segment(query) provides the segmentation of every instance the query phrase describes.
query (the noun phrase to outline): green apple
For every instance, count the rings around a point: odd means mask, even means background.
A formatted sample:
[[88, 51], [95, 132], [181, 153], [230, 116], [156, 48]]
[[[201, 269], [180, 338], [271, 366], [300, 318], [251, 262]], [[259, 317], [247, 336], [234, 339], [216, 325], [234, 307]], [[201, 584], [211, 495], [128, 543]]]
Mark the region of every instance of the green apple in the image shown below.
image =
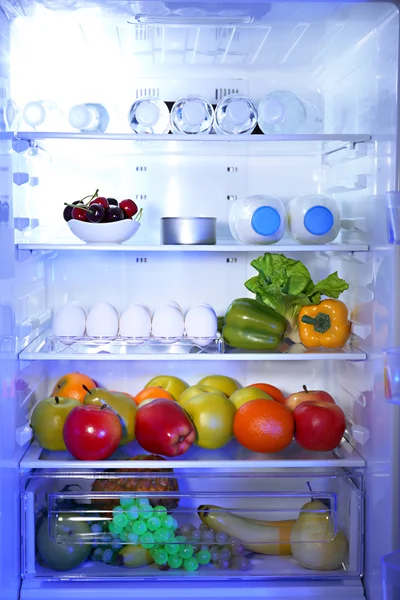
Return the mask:
[[180, 405], [184, 406], [185, 402], [191, 398], [203, 393], [215, 393], [225, 397], [227, 396], [224, 393], [217, 389], [207, 385], [196, 385], [187, 388], [179, 397], [177, 401]]
[[234, 403], [237, 410], [244, 404], [252, 400], [259, 399], [264, 399], [273, 400], [273, 398], [265, 392], [259, 389], [254, 387], [249, 386], [236, 390], [230, 397], [230, 401]]
[[38, 530], [36, 538], [36, 543], [38, 552], [43, 562], [52, 569], [59, 571], [67, 571], [77, 567], [88, 558], [92, 549], [92, 543], [83, 543], [90, 537], [91, 531], [89, 525], [84, 521], [78, 518], [78, 514], [66, 513], [60, 513], [53, 516], [51, 525], [52, 533], [52, 538], [49, 534], [49, 523], [47, 518], [43, 520]]
[[210, 386], [215, 388], [224, 393], [229, 398], [240, 386], [236, 381], [229, 377], [222, 375], [210, 375], [212, 376], [207, 376], [200, 380], [197, 384]]
[[160, 375], [162, 376], [157, 376], [148, 382], [145, 386], [145, 388], [152, 387], [160, 387], [171, 394], [176, 401], [182, 393], [188, 386], [188, 384], [182, 380], [174, 376], [164, 375]]
[[52, 451], [61, 451], [66, 449], [63, 437], [63, 430], [65, 421], [70, 412], [77, 406], [82, 406], [81, 402], [77, 400], [55, 396], [47, 398], [39, 402], [35, 407], [31, 417], [31, 425], [36, 439], [40, 446], [44, 449]]
[[190, 417], [196, 429], [197, 435], [195, 444], [203, 448], [212, 449], [217, 449], [226, 445], [233, 438], [233, 423], [236, 410], [231, 401], [227, 398], [217, 393], [203, 393], [186, 400], [184, 408]]
[[84, 399], [84, 405], [92, 405], [101, 406], [105, 404], [117, 414], [121, 422], [123, 432], [120, 444], [122, 446], [131, 442], [135, 439], [135, 424], [137, 407], [135, 403], [130, 397], [123, 393], [115, 392], [111, 392], [102, 388], [94, 388], [89, 390]]

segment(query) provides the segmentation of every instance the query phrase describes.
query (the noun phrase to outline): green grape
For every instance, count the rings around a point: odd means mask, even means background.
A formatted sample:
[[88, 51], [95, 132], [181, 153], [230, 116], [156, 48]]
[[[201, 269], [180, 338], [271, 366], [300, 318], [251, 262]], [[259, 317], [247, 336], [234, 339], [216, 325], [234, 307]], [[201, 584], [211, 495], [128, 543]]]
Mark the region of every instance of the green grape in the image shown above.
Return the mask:
[[208, 564], [211, 560], [211, 555], [209, 551], [204, 549], [197, 552], [196, 556], [195, 556], [199, 563], [199, 564], [204, 565]]
[[121, 531], [121, 528], [116, 525], [114, 521], [110, 521], [112, 522], [109, 522], [109, 529], [110, 533], [114, 536], [118, 536]]
[[166, 563], [168, 559], [168, 555], [166, 551], [164, 549], [158, 548], [160, 549], [156, 549], [153, 555], [154, 560], [158, 565], [162, 565]]
[[102, 547], [99, 547], [95, 549], [92, 555], [92, 560], [96, 562], [98, 561], [102, 561], [103, 559], [103, 550], [100, 548]]
[[[134, 544], [134, 545], [139, 544], [139, 535], [135, 534], [136, 533], [129, 532], [128, 535], [128, 539], [129, 543]], [[142, 535], [144, 535], [143, 533]]]
[[173, 540], [175, 538], [175, 534], [174, 531], [168, 529], [167, 532], [168, 536], [168, 540], [167, 541]]
[[119, 533], [119, 538], [121, 541], [126, 543], [128, 540], [128, 532], [124, 531], [121, 531], [120, 535]]
[[154, 532], [154, 538], [157, 543], [164, 543], [168, 541], [169, 535], [167, 530], [162, 528], [160, 528]]
[[145, 522], [141, 520], [140, 520], [133, 522], [131, 529], [132, 532], [138, 535], [140, 535], [146, 532], [147, 530], [147, 526]]
[[121, 513], [117, 513], [113, 518], [113, 522], [115, 523], [116, 527], [121, 529], [123, 528], [127, 525], [128, 521], [128, 519], [126, 515]]
[[178, 524], [175, 518], [170, 515], [166, 515], [162, 514], [161, 519], [162, 527], [163, 527], [167, 529], [176, 530], [178, 526]]
[[113, 509], [113, 516], [114, 516], [119, 513], [123, 513], [124, 512], [124, 508], [123, 510], [122, 506], [119, 505], [117, 506]]
[[179, 554], [179, 547], [180, 547], [179, 543], [166, 543], [165, 545], [165, 549], [169, 555], [175, 555]]
[[120, 498], [120, 505], [125, 509], [129, 508], [135, 504], [135, 499], [132, 497], [124, 497]]
[[199, 564], [198, 560], [194, 557], [190, 557], [192, 558], [185, 559], [183, 563], [185, 571], [194, 571], [198, 569], [199, 568]]
[[168, 565], [173, 569], [177, 569], [181, 567], [183, 563], [182, 557], [174, 555], [169, 555], [168, 558]]
[[164, 506], [158, 505], [154, 508], [154, 512], [160, 516], [161, 513], [167, 513], [167, 510]]
[[147, 522], [147, 528], [151, 531], [155, 531], [161, 527], [161, 521], [158, 517], [154, 516], [153, 516], [149, 518]]
[[109, 564], [112, 562], [113, 556], [113, 552], [109, 547], [106, 551], [105, 549], [103, 553], [102, 559], [104, 563]]
[[136, 504], [140, 507], [147, 505], [150, 505], [150, 503], [148, 499], [146, 498], [137, 498], [136, 500]]
[[182, 544], [184, 545], [180, 545], [179, 554], [183, 559], [188, 559], [192, 557], [193, 555], [193, 548], [191, 545], [187, 544]]
[[178, 543], [186, 543], [187, 541], [185, 537], [180, 535], [175, 538]]
[[129, 520], [134, 520], [138, 519], [139, 515], [139, 510], [137, 506], [133, 505], [127, 511], [126, 515]]
[[143, 548], [148, 549], [152, 548], [154, 545], [154, 537], [152, 533], [150, 532], [146, 532], [140, 536], [140, 543], [142, 544]]
[[146, 520], [152, 517], [153, 515], [153, 508], [149, 505], [144, 505], [140, 507], [139, 512], [139, 517]]

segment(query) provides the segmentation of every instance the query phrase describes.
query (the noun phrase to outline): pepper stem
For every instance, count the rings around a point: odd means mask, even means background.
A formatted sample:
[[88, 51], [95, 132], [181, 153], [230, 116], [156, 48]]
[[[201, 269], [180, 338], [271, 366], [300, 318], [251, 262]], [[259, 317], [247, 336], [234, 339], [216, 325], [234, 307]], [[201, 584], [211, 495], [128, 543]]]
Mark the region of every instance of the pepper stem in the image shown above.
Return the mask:
[[308, 389], [307, 389], [306, 385], [304, 385], [302, 386], [305, 393], [308, 393]]
[[316, 332], [320, 333], [324, 333], [330, 329], [331, 325], [331, 320], [329, 315], [325, 313], [318, 313], [316, 317], [314, 318], [306, 315], [302, 317], [301, 321], [306, 324], [313, 325]]
[[87, 393], [91, 394], [91, 392], [88, 387], [84, 384], [83, 383], [82, 387]]
[[59, 404], [59, 397], [57, 396], [55, 396], [55, 400], [56, 404]]

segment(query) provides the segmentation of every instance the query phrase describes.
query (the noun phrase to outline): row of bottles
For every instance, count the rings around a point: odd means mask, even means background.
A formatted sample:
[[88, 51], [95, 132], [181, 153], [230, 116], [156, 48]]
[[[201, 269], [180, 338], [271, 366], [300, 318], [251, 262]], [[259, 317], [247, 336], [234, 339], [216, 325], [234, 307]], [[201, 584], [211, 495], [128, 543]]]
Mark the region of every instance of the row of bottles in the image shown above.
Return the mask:
[[[170, 109], [165, 102], [155, 97], [142, 97], [134, 102], [129, 111], [128, 122], [132, 131], [139, 134], [165, 134], [171, 132], [175, 134], [202, 134], [215, 133], [227, 135], [251, 134], [258, 125], [264, 134], [277, 134], [316, 133], [323, 129], [323, 121], [316, 106], [301, 99], [290, 91], [276, 91], [267, 95], [257, 106], [249, 97], [241, 94], [230, 94], [221, 99], [215, 107], [207, 100], [201, 96], [189, 95], [177, 100]], [[60, 107], [52, 101], [32, 101], [25, 106], [20, 117], [16, 113], [11, 129], [27, 126], [37, 131], [64, 131], [66, 127], [71, 130], [89, 134], [110, 131], [118, 132], [128, 127], [127, 122], [114, 126], [120, 119], [100, 103], [86, 103], [73, 106], [65, 119]]]
[[341, 226], [341, 213], [334, 199], [327, 196], [317, 194], [299, 197], [291, 200], [286, 208], [280, 199], [272, 196], [258, 195], [235, 201], [230, 209], [229, 222], [230, 229], [234, 238], [241, 243], [254, 244], [272, 244], [278, 242], [284, 235], [286, 230], [297, 243], [304, 244], [327, 244], [335, 240], [339, 233]]

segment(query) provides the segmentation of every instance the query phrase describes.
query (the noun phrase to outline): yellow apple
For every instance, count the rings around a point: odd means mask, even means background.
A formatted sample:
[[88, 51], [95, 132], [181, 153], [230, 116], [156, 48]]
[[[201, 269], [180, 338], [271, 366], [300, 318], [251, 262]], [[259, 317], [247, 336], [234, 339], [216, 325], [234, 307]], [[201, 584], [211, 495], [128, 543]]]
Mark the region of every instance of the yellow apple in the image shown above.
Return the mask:
[[233, 404], [228, 398], [216, 393], [203, 393], [189, 399], [185, 402], [184, 408], [190, 417], [196, 429], [197, 435], [195, 444], [203, 448], [210, 449], [216, 449], [221, 448], [227, 444], [233, 437], [233, 423], [236, 410]]
[[229, 377], [222, 375], [211, 375], [205, 377], [198, 382], [198, 385], [205, 385], [213, 387], [222, 392], [227, 396], [230, 397], [240, 386], [236, 381]]
[[230, 396], [230, 400], [235, 406], [237, 410], [244, 404], [252, 400], [259, 399], [264, 399], [273, 400], [273, 398], [265, 392], [257, 388], [249, 386], [237, 390]]
[[182, 392], [189, 386], [184, 381], [174, 376], [164, 375], [160, 375], [162, 376], [157, 376], [151, 380], [146, 384], [145, 388], [152, 387], [160, 387], [169, 392], [177, 401]]
[[187, 400], [200, 394], [207, 393], [215, 393], [222, 396], [226, 398], [227, 397], [224, 393], [217, 389], [207, 385], [196, 385], [187, 388], [178, 398], [178, 403], [183, 406]]

